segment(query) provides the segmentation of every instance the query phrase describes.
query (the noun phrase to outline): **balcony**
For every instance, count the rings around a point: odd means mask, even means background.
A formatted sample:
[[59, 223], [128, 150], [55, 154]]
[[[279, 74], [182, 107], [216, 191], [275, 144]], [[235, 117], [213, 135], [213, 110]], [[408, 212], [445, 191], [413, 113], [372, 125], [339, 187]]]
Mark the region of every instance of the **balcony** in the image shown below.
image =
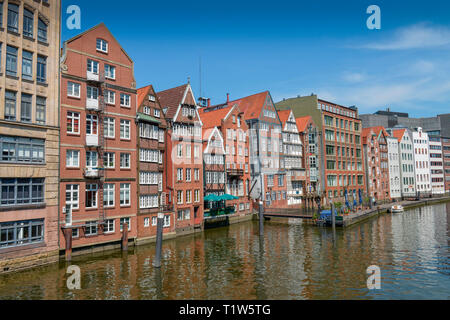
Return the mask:
[[86, 145], [89, 147], [99, 147], [99, 140], [98, 135], [86, 135]]
[[244, 170], [242, 169], [235, 169], [227, 168], [227, 174], [230, 176], [243, 176], [244, 174]]
[[93, 99], [87, 98], [86, 104], [86, 108], [87, 110], [98, 111], [99, 109], [99, 100], [97, 99]]
[[84, 172], [84, 177], [88, 179], [96, 179], [100, 178], [100, 171], [96, 168], [86, 168]]
[[167, 205], [160, 205], [160, 211], [163, 212], [173, 212], [173, 205], [169, 204]]

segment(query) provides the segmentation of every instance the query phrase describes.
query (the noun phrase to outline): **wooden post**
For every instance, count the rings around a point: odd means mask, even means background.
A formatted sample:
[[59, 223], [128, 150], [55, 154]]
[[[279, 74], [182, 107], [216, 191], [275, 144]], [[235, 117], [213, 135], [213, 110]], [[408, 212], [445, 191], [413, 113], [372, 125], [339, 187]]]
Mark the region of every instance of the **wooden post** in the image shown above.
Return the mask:
[[264, 232], [264, 215], [263, 210], [264, 212], [263, 203], [263, 202], [262, 199], [259, 203], [259, 235], [262, 236], [263, 236]]
[[128, 251], [128, 223], [124, 223], [123, 225], [122, 242], [122, 250], [124, 251]]
[[70, 262], [72, 257], [72, 229], [63, 229], [63, 231], [65, 239], [65, 260], [68, 262]]
[[154, 260], [153, 265], [156, 269], [161, 268], [161, 260], [162, 250], [163, 234], [164, 214], [162, 213], [158, 213], [157, 224], [156, 248], [155, 261]]

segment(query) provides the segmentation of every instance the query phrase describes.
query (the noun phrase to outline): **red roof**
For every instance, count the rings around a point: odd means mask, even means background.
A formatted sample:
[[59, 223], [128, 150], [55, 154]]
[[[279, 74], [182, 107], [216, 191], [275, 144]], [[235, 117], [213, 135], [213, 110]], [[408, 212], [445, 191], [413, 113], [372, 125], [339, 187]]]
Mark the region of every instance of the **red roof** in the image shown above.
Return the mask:
[[206, 129], [215, 127], [219, 127], [221, 124], [221, 122], [227, 115], [233, 107], [229, 106], [224, 108], [206, 112], [207, 108], [202, 108], [198, 110], [200, 115], [201, 120], [203, 124], [203, 129]]
[[175, 116], [179, 106], [182, 102], [185, 93], [188, 86], [188, 84], [184, 84], [184, 85], [163, 91], [157, 93], [158, 98], [160, 102], [162, 109], [167, 108], [167, 112], [165, 114], [166, 119], [173, 119]]
[[312, 122], [313, 122], [311, 116], [304, 116], [306, 117], [301, 117], [296, 119], [297, 127], [299, 132], [303, 132], [307, 130], [306, 129], [309, 123]]
[[231, 106], [237, 105], [242, 112], [244, 112], [244, 119], [249, 120], [258, 118], [261, 113], [269, 91], [264, 92], [249, 96], [244, 98], [229, 102], [228, 105]]
[[402, 139], [406, 131], [406, 129], [396, 129], [398, 130], [393, 130], [393, 136], [400, 142]]
[[144, 101], [144, 100], [146, 97], [150, 88], [152, 88], [152, 85], [148, 85], [148, 86], [141, 88], [137, 90], [137, 107], [139, 108]]
[[283, 127], [283, 129], [285, 125], [290, 116], [292, 111], [291, 109], [289, 109], [285, 110], [277, 111], [281, 122]]

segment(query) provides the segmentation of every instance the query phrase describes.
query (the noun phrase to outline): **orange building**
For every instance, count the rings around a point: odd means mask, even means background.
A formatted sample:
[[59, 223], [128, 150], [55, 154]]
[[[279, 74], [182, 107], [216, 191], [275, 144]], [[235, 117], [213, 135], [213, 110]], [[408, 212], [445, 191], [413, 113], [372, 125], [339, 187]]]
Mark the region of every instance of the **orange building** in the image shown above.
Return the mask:
[[246, 122], [248, 129], [249, 156], [251, 181], [250, 192], [254, 194], [254, 198], [262, 196], [265, 207], [278, 208], [287, 208], [287, 192], [286, 173], [284, 159], [282, 136], [282, 125], [269, 92], [267, 91], [233, 101], [230, 101], [228, 96], [226, 103], [212, 108], [237, 107], [243, 114], [242, 119]]
[[[251, 210], [250, 200], [248, 196], [250, 188], [250, 169], [249, 152], [248, 127], [243, 117], [243, 114], [237, 106], [221, 105], [223, 106], [209, 107], [200, 109], [200, 114], [203, 124], [205, 155], [204, 153], [205, 173], [205, 196], [219, 188], [223, 192], [240, 198], [237, 200], [231, 200], [226, 202], [227, 206], [234, 206], [234, 214], [241, 216], [250, 214]], [[208, 171], [214, 171], [215, 167], [220, 174], [224, 173], [224, 179], [220, 180], [213, 177], [208, 177]], [[216, 157], [222, 157], [222, 161]], [[219, 136], [219, 139], [212, 137]]]
[[390, 200], [389, 170], [388, 161], [388, 150], [386, 137], [389, 136], [383, 127], [372, 127], [370, 128], [364, 128], [362, 132], [362, 137], [364, 149], [364, 153], [366, 173], [366, 191], [368, 195], [378, 201], [386, 200]]
[[168, 204], [173, 206], [176, 217], [175, 226], [177, 234], [189, 233], [203, 230], [203, 164], [202, 141], [202, 124], [193, 92], [189, 83], [184, 85], [157, 93], [158, 98], [167, 122], [166, 150], [167, 182], [167, 188], [169, 193]]
[[[61, 70], [61, 124], [60, 209], [66, 221], [62, 226], [63, 230], [72, 230], [74, 249], [99, 245], [121, 243], [123, 224], [127, 223], [130, 240], [137, 237], [137, 200], [135, 196], [137, 192], [136, 113], [136, 94], [133, 62], [104, 24], [100, 24], [64, 43]], [[62, 231], [60, 232], [61, 248], [66, 249]]]

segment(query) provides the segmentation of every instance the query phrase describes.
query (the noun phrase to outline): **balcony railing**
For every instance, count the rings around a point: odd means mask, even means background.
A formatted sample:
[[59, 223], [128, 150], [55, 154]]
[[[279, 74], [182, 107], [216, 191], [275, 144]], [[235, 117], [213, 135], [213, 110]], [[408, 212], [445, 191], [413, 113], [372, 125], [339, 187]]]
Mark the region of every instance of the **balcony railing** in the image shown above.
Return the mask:
[[99, 100], [97, 99], [93, 99], [87, 98], [86, 105], [86, 109], [89, 110], [98, 111], [99, 109]]
[[98, 135], [86, 135], [86, 145], [89, 147], [98, 147], [99, 145], [99, 139]]
[[244, 174], [244, 170], [242, 169], [230, 169], [232, 168], [228, 169], [227, 167], [227, 174], [231, 176], [242, 176]]
[[100, 170], [96, 168], [86, 168], [84, 172], [84, 177], [88, 179], [96, 179], [100, 178]]

